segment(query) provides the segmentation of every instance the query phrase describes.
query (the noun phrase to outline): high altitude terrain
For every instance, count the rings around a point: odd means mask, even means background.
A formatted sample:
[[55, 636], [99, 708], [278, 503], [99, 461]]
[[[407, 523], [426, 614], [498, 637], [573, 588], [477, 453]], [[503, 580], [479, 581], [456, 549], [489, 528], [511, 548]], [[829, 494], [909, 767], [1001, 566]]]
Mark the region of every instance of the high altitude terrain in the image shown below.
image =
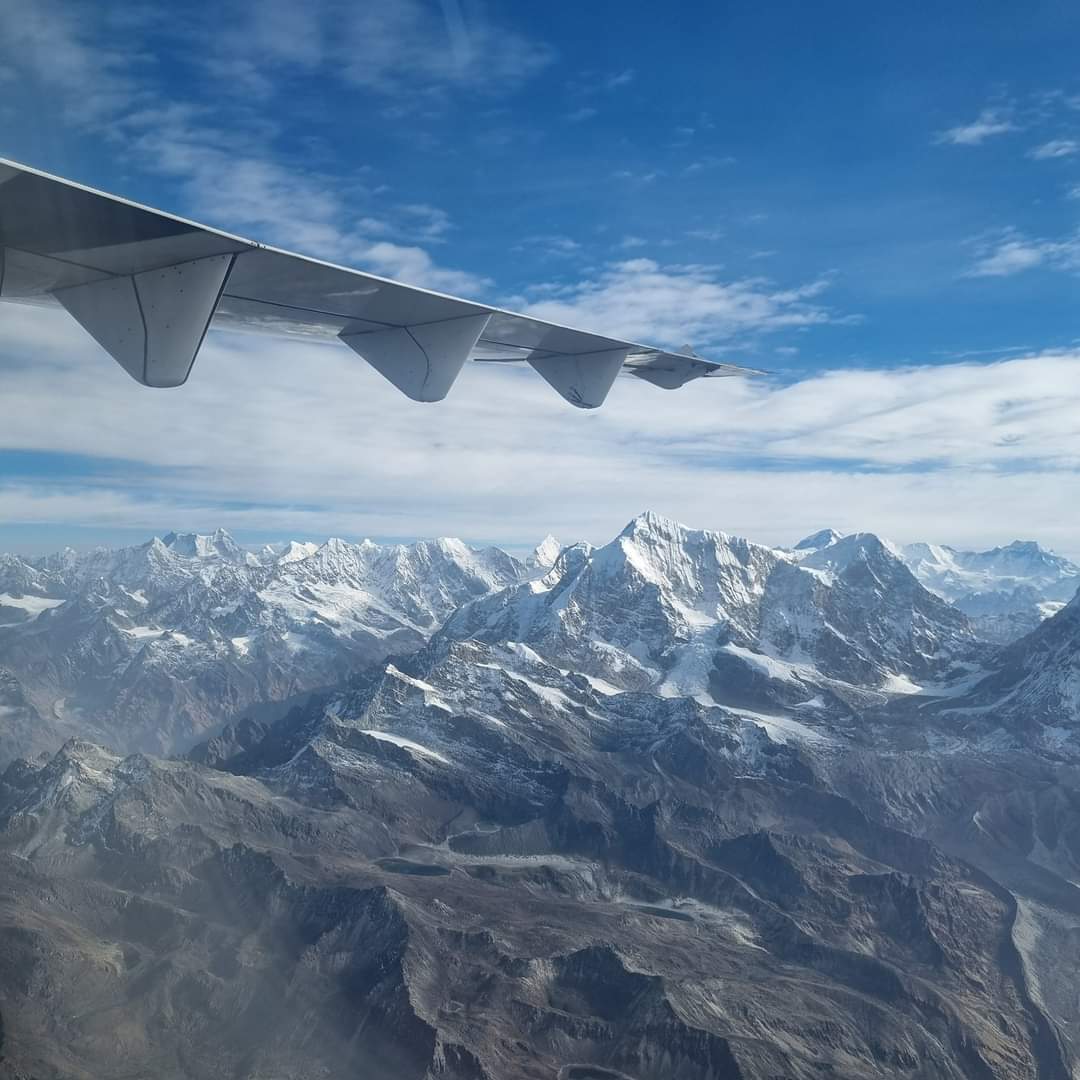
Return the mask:
[[824, 531], [785, 551], [644, 514], [604, 547], [546, 542], [529, 561], [448, 541], [394, 547], [336, 542], [246, 553], [226, 536], [169, 536], [134, 549], [0, 562], [0, 811], [0, 1000], [6, 1065], [19, 1076], [608, 1078], [1068, 1077], [1076, 1067], [1080, 1016], [1074, 976], [1080, 959], [1080, 675], [1079, 570], [1029, 543], [976, 554]]

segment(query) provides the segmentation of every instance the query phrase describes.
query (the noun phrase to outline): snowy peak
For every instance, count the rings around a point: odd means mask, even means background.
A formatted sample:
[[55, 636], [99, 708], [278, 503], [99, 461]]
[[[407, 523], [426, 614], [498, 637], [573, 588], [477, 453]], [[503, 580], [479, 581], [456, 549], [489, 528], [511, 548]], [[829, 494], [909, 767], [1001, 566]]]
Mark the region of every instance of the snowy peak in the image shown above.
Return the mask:
[[1031, 632], [997, 652], [990, 672], [965, 695], [944, 704], [942, 714], [954, 713], [964, 724], [980, 712], [990, 725], [1017, 733], [1028, 746], [1034, 739], [1053, 751], [1055, 742], [1071, 741], [1080, 744], [1080, 732], [1077, 722], [1080, 717], [1080, 598], [1080, 594], [1040, 624]]
[[15, 554], [0, 554], [0, 594], [4, 593], [18, 595], [26, 593], [40, 593], [45, 591], [43, 579], [44, 575], [33, 566]]
[[890, 545], [870, 533], [854, 534], [795, 556], [717, 532], [691, 529], [651, 512], [633, 519], [612, 542], [597, 549], [566, 548], [548, 575], [481, 599], [459, 610], [443, 628], [446, 638], [523, 642], [558, 668], [578, 671], [617, 688], [722, 704], [782, 688], [785, 699], [808, 701], [834, 680], [856, 687], [884, 688], [899, 676], [937, 678], [971, 654], [976, 645], [965, 617], [921, 586]]
[[296, 562], [309, 557], [319, 551], [319, 545], [313, 542], [303, 542], [292, 540], [286, 543], [279, 552], [273, 552], [274, 561], [281, 564]]
[[928, 573], [932, 573], [934, 568], [954, 567], [957, 565], [955, 557], [956, 553], [951, 547], [923, 542], [919, 542], [906, 545], [901, 549], [904, 560], [914, 572], [922, 571]]
[[920, 584], [891, 545], [871, 533], [855, 533], [801, 555], [797, 562], [780, 566], [770, 578], [762, 609], [760, 640], [763, 651], [790, 662], [811, 660], [817, 671], [855, 686], [886, 687], [898, 676], [926, 679], [942, 678], [956, 663], [971, 658], [978, 650], [966, 617]]
[[616, 585], [640, 589], [642, 585], [654, 586], [663, 605], [691, 624], [722, 621], [745, 627], [767, 576], [781, 555], [769, 548], [719, 532], [693, 529], [651, 512], [635, 517], [612, 543], [596, 550], [590, 561], [597, 580], [609, 579]]
[[770, 571], [783, 556], [768, 548], [719, 533], [694, 530], [652, 512], [635, 517], [613, 541], [597, 549], [581, 544], [564, 549], [548, 575], [481, 599], [455, 613], [443, 631], [450, 638], [525, 642], [554, 665], [579, 671], [624, 689], [644, 689], [662, 684], [667, 670], [680, 662], [676, 653], [685, 648], [706, 659], [719, 635], [751, 638], [757, 621], [757, 608]]
[[302, 559], [285, 560], [286, 572], [311, 580], [336, 583], [361, 580], [370, 565], [372, 551], [375, 547], [367, 542], [360, 544], [353, 544], [339, 538], [331, 538]]
[[1035, 541], [1017, 541], [985, 551], [964, 551], [949, 547], [923, 543], [909, 544], [902, 549], [903, 557], [913, 571], [930, 587], [952, 599], [977, 591], [984, 592], [1015, 588], [1021, 585], [1054, 590], [1056, 594], [1068, 589], [1068, 595], [1054, 595], [1057, 599], [1069, 600], [1080, 583], [1080, 568], [1065, 558], [1043, 548]]
[[[169, 533], [136, 546], [42, 560], [43, 570], [11, 555], [0, 561], [0, 665], [10, 667], [41, 714], [56, 716], [62, 734], [79, 731], [121, 749], [171, 754], [232, 715], [339, 682], [355, 669], [421, 648], [452, 612], [463, 603], [530, 577], [523, 564], [498, 548], [475, 549], [451, 537], [392, 546], [333, 538], [320, 545], [292, 542], [258, 559], [221, 530], [208, 535]], [[39, 741], [28, 721], [19, 728], [16, 753], [36, 749]]]
[[843, 537], [835, 538], [828, 544], [810, 551], [801, 561], [802, 566], [841, 573], [854, 563], [881, 563], [890, 567], [890, 573], [903, 569], [905, 578], [908, 574], [895, 548], [872, 533], [855, 533]]
[[563, 548], [562, 543], [549, 533], [536, 547], [526, 561], [530, 568], [543, 573], [551, 569], [555, 564]]
[[826, 547], [841, 538], [842, 534], [831, 528], [825, 528], [804, 538], [796, 544], [793, 550], [797, 551], [812, 550]]
[[912, 571], [927, 588], [946, 599], [971, 616], [978, 632], [988, 640], [1004, 644], [1028, 633], [1072, 598], [1080, 584], [1080, 568], [1067, 559], [1043, 548], [1035, 541], [1017, 541], [985, 551], [968, 551], [926, 543], [909, 544], [902, 549], [902, 557]]
[[161, 538], [161, 544], [170, 551], [185, 558], [206, 559], [220, 559], [224, 561], [241, 564], [246, 564], [248, 560], [248, 553], [238, 545], [228, 532], [219, 528], [212, 534], [182, 533], [170, 532]]

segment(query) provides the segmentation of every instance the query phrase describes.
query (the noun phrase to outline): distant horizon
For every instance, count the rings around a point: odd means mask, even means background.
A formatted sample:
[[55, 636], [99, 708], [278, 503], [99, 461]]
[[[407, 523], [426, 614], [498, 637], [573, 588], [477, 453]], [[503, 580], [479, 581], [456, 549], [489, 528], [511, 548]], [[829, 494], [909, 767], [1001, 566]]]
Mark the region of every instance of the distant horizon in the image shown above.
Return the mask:
[[[550, 535], [564, 546], [583, 541], [599, 547], [611, 542], [635, 519], [655, 511], [643, 510], [628, 519], [603, 539], [545, 533], [532, 542], [507, 543], [494, 539], [462, 536], [447, 532], [385, 536], [332, 532], [325, 534], [277, 534], [244, 529], [236, 530], [221, 526], [210, 528], [171, 528], [160, 530], [115, 530], [101, 533], [99, 539], [44, 546], [7, 541], [14, 527], [0, 524], [0, 554], [13, 554], [28, 560], [39, 559], [69, 548], [81, 554], [100, 548], [112, 549], [142, 546], [156, 538], [163, 539], [170, 534], [210, 537], [220, 529], [243, 549], [257, 554], [265, 546], [287, 544], [292, 542], [322, 545], [335, 538], [351, 544], [360, 544], [366, 541], [381, 545], [411, 544], [442, 539], [458, 540], [473, 548], [496, 547], [518, 557], [528, 556]], [[825, 525], [803, 532], [789, 540], [771, 541], [757, 536], [660, 514], [691, 530], [719, 533], [779, 550], [791, 550], [804, 539], [831, 529], [843, 537], [860, 533], [872, 534], [882, 541], [902, 546], [918, 543], [929, 543], [959, 551], [983, 552], [1020, 543], [1035, 543], [1044, 551], [1080, 563], [1080, 556], [1044, 543], [1033, 537], [1016, 536], [980, 547], [964, 546], [933, 536], [901, 540], [871, 528], [844, 530]], [[75, 527], [67, 531], [86, 531]]]

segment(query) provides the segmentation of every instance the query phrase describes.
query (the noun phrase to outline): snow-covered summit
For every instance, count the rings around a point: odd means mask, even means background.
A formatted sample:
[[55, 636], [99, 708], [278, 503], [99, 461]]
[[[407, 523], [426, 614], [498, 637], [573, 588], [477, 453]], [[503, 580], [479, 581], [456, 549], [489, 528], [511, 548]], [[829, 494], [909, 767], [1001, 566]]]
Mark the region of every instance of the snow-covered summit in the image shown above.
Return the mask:
[[270, 548], [268, 553], [277, 563], [287, 563], [296, 562], [309, 557], [319, 551], [319, 545], [313, 542], [304, 542], [292, 540], [282, 545], [279, 549]]
[[249, 563], [250, 553], [241, 548], [226, 530], [220, 528], [211, 534], [185, 533], [170, 532], [161, 538], [161, 543], [172, 552], [187, 558], [208, 559], [217, 559], [240, 564]]
[[825, 528], [804, 538], [795, 545], [794, 551], [814, 550], [828, 546], [841, 538], [842, 534], [831, 528]]
[[928, 543], [909, 544], [902, 549], [903, 558], [911, 570], [927, 588], [950, 601], [974, 619], [979, 630], [989, 639], [1004, 642], [1013, 640], [1036, 627], [1042, 620], [1052, 615], [1074, 596], [1080, 583], [1080, 567], [1063, 557], [1045, 549], [1035, 541], [1018, 541], [983, 551], [969, 551]]
[[[260, 558], [240, 547], [224, 529], [207, 535], [169, 533], [135, 546], [51, 557], [30, 563], [12, 556], [0, 560], [0, 667], [10, 667], [38, 714], [56, 718], [61, 731], [80, 731], [120, 748], [169, 753], [187, 747], [204, 729], [251, 705], [266, 705], [339, 681], [356, 667], [419, 649], [459, 604], [527, 578], [526, 566], [498, 548], [476, 549], [452, 538], [389, 545], [332, 538], [321, 545], [293, 542]], [[37, 747], [32, 738], [23, 752]]]
[[729, 703], [774, 694], [796, 703], [817, 698], [822, 687], [837, 681], [859, 687], [888, 687], [897, 677], [933, 677], [944, 673], [956, 659], [968, 656], [976, 646], [964, 616], [922, 588], [888, 544], [871, 534], [855, 534], [797, 556], [719, 532], [692, 529], [655, 513], [635, 517], [612, 542], [595, 549], [566, 549], [546, 577], [509, 587], [463, 607], [448, 621], [443, 634], [450, 638], [524, 642], [554, 665], [581, 672], [619, 688]]
[[717, 531], [691, 528], [655, 512], [645, 512], [600, 547], [546, 539], [527, 563], [495, 547], [476, 548], [449, 537], [398, 545], [332, 538], [320, 545], [295, 540], [253, 556], [225, 532], [168, 534], [139, 545], [30, 560], [0, 557], [0, 665], [10, 669], [26, 702], [20, 733], [34, 731], [32, 716], [47, 717], [61, 735], [77, 730], [121, 748], [165, 752], [183, 749], [213, 725], [339, 682], [358, 668], [418, 651], [432, 638], [523, 644], [560, 669], [579, 672], [608, 687], [729, 704], [834, 709], [862, 694], [887, 695], [893, 686], [936, 682], [983, 656], [971, 628], [987, 625], [977, 605], [1002, 603], [999, 590], [965, 594], [954, 604], [926, 587], [934, 576], [951, 583], [1012, 582], [1008, 603], [1047, 608], [1046, 589], [1072, 590], [1080, 569], [1028, 542], [974, 554], [925, 544], [900, 550], [874, 534], [821, 530], [792, 550], [781, 550]]
[[1043, 548], [1036, 541], [1018, 541], [983, 551], [965, 551], [946, 546], [924, 543], [909, 544], [902, 549], [904, 559], [925, 584], [950, 600], [955, 600], [976, 592], [1005, 591], [1028, 585], [1041, 592], [1046, 599], [1069, 600], [1080, 585], [1080, 567], [1065, 558]]
[[545, 573], [554, 566], [563, 548], [563, 544], [553, 535], [548, 534], [535, 548], [526, 561], [529, 567], [539, 572]]

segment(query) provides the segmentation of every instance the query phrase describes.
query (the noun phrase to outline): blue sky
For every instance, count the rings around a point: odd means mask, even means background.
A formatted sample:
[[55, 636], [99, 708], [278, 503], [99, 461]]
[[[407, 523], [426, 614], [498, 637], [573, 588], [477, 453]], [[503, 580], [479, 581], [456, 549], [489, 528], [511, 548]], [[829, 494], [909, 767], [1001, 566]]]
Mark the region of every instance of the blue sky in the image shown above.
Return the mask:
[[[754, 386], [714, 383], [663, 396], [644, 386], [621, 386], [596, 417], [572, 412], [518, 372], [471, 372], [446, 405], [429, 411], [392, 396], [349, 358], [214, 335], [188, 389], [165, 398], [130, 387], [62, 317], [3, 313], [9, 332], [0, 352], [0, 402], [17, 403], [0, 429], [0, 547], [28, 550], [224, 524], [251, 541], [288, 534], [402, 536], [448, 532], [519, 545], [549, 530], [600, 540], [646, 504], [697, 524], [782, 543], [824, 524], [968, 544], [1003, 542], [1020, 532], [1076, 554], [1077, 412], [1080, 244], [1080, 10], [1062, 3], [909, 5], [830, 3], [557, 5], [333, 2], [193, 5], [179, 16], [167, 6], [0, 2], [0, 155], [296, 250], [582, 325], [769, 368], [775, 376]], [[228, 396], [231, 413], [208, 428], [216, 397]], [[150, 446], [163, 425], [175, 433], [172, 447]]]

